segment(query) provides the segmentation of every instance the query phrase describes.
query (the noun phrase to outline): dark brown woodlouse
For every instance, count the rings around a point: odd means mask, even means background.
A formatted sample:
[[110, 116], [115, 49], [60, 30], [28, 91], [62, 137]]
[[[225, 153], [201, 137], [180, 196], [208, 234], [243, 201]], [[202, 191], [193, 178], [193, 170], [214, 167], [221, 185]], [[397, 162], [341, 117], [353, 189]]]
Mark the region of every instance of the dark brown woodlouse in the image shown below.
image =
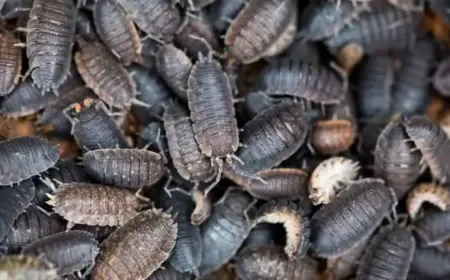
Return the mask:
[[171, 252], [174, 247], [178, 229], [170, 215], [159, 210], [155, 209], [150, 209], [135, 216], [118, 229], [101, 244], [101, 250], [92, 274], [94, 280], [127, 280], [144, 279], [150, 276], [169, 257]]
[[116, 0], [122, 6], [139, 28], [145, 32], [151, 39], [162, 41], [170, 41], [175, 33], [178, 29], [181, 23], [181, 19], [180, 12], [177, 7], [171, 4], [170, 1], [164, 0], [151, 1], [151, 2], [144, 0]]
[[59, 158], [59, 154], [57, 148], [48, 141], [38, 137], [32, 136], [27, 136], [0, 142], [0, 150], [4, 156], [4, 160], [0, 164], [0, 185], [8, 185], [15, 184], [39, 174], [54, 166]]
[[346, 87], [342, 80], [332, 69], [324, 66], [311, 64], [303, 61], [287, 58], [282, 58], [274, 60], [268, 65], [263, 70], [256, 82], [255, 89], [269, 95], [285, 95], [299, 97], [318, 103], [327, 104], [335, 104], [341, 102], [345, 97], [346, 91]]
[[61, 276], [74, 273], [90, 265], [93, 265], [96, 257], [99, 251], [98, 243], [91, 233], [83, 231], [71, 231], [67, 232], [63, 232], [42, 238], [31, 243], [24, 247], [21, 253], [26, 255], [43, 256], [43, 258], [54, 264], [59, 276]]
[[[237, 273], [241, 279], [245, 280], [258, 279], [294, 279], [311, 280], [318, 279], [318, 263], [314, 260], [308, 257], [300, 259], [289, 260], [284, 254], [282, 248], [272, 245], [265, 246], [247, 247], [236, 256], [235, 260]], [[276, 263], [276, 267], [272, 266]]]
[[9, 255], [9, 256], [0, 258], [0, 279], [9, 280], [20, 280], [24, 279], [31, 280], [42, 280], [57, 279], [57, 272], [53, 265], [47, 261], [41, 258], [32, 256], [20, 255]]
[[76, 21], [77, 8], [72, 0], [35, 0], [31, 9], [27, 29], [27, 54], [29, 61], [29, 69], [27, 74], [31, 74], [33, 81], [42, 92], [46, 92], [51, 90], [56, 91], [65, 80], [70, 69]]
[[85, 150], [91, 151], [89, 150], [123, 147], [121, 148], [128, 147], [127, 141], [109, 112], [105, 106], [100, 100], [87, 98], [81, 103], [75, 103], [68, 107], [63, 111], [67, 119], [71, 122], [72, 126], [71, 133], [74, 137], [79, 147]]
[[309, 248], [310, 230], [310, 221], [300, 206], [294, 202], [286, 200], [273, 200], [266, 203], [259, 208], [256, 215], [255, 224], [264, 223], [271, 223], [275, 224], [280, 223], [284, 226], [286, 233], [286, 244], [284, 248], [285, 253], [289, 259], [301, 258], [305, 256]]
[[63, 183], [56, 189], [54, 194], [46, 194], [51, 199], [46, 202], [51, 205], [54, 211], [70, 222], [68, 228], [72, 227], [74, 223], [81, 224], [104, 226], [115, 226], [122, 225], [137, 214], [140, 204], [140, 200], [130, 191], [126, 189], [86, 183]]
[[421, 152], [431, 171], [434, 178], [438, 180], [441, 184], [445, 184], [450, 178], [450, 162], [445, 156], [450, 153], [450, 140], [442, 128], [441, 128], [436, 124], [422, 116], [414, 116], [404, 119], [403, 124], [407, 134]]
[[12, 254], [19, 253], [22, 248], [32, 242], [41, 238], [60, 232], [65, 231], [66, 227], [66, 222], [57, 215], [52, 215], [48, 216], [35, 207], [30, 205], [22, 214], [18, 216], [2, 243], [1, 246], [6, 246], [8, 254]]
[[384, 218], [388, 216], [397, 202], [393, 191], [384, 185], [384, 181], [372, 178], [367, 178], [350, 183], [346, 190], [341, 191], [331, 203], [325, 205], [316, 212], [311, 220], [311, 241], [314, 254], [321, 257], [339, 257], [358, 245], [360, 241], [372, 233], [378, 226]]
[[[251, 0], [239, 13], [232, 22], [227, 31], [225, 37], [225, 44], [228, 48], [232, 56], [242, 63], [247, 64], [257, 61], [262, 57], [267, 57], [276, 55], [286, 49], [287, 47], [294, 39], [297, 27], [297, 1], [289, 0], [266, 0], [262, 1], [256, 0]], [[270, 24], [266, 23], [270, 20]]]
[[4, 96], [8, 94], [15, 88], [19, 81], [21, 75], [22, 63], [22, 52], [20, 47], [14, 45], [18, 44], [18, 40], [13, 33], [6, 30], [3, 30], [0, 34], [0, 71], [1, 75], [0, 84], [0, 96]]
[[108, 185], [133, 189], [139, 189], [145, 186], [150, 186], [159, 181], [168, 170], [165, 165], [165, 160], [161, 155], [151, 151], [135, 149], [102, 149], [88, 152], [83, 156], [83, 164], [88, 174], [100, 183]]
[[94, 8], [93, 15], [94, 21], [98, 35], [111, 52], [117, 56], [121, 60], [123, 64], [127, 66], [129, 65], [138, 58], [142, 47], [140, 38], [137, 30], [133, 22], [126, 12], [116, 1], [108, 0], [98, 0]]
[[212, 58], [211, 51], [207, 57], [200, 55], [197, 62], [192, 69], [188, 81], [188, 89], [187, 93], [191, 119], [193, 123], [193, 128], [196, 140], [202, 152], [209, 157], [218, 158], [229, 157], [236, 151], [239, 145], [239, 136], [233, 103], [232, 94], [232, 89], [228, 75], [223, 71], [220, 64]]
[[405, 130], [399, 121], [393, 120], [382, 131], [377, 140], [374, 155], [374, 176], [385, 180], [387, 186], [391, 187], [395, 190], [396, 194], [399, 199], [404, 196], [415, 183], [418, 177], [420, 176], [422, 167], [421, 162], [422, 156], [419, 151], [414, 151], [415, 145], [409, 141], [407, 141], [408, 137]]
[[352, 121], [348, 120], [320, 120], [315, 123], [313, 127], [311, 141], [314, 150], [320, 154], [327, 155], [333, 155], [348, 150], [355, 140], [357, 136], [357, 132], [354, 125]]
[[74, 58], [80, 74], [87, 85], [90, 88], [106, 103], [111, 106], [121, 108], [130, 106], [133, 102], [137, 94], [135, 82], [121, 63], [104, 45], [99, 42], [87, 42], [81, 39], [77, 41], [80, 47]]

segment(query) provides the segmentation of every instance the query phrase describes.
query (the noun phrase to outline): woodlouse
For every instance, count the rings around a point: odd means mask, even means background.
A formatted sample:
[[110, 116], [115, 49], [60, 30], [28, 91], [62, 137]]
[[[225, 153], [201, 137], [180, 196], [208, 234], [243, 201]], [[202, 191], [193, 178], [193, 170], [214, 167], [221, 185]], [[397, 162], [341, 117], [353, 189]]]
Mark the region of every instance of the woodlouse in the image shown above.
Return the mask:
[[57, 279], [57, 272], [53, 265], [42, 258], [30, 256], [20, 255], [10, 255], [0, 259], [0, 279], [5, 280], [20, 280], [24, 279], [31, 280], [42, 280]]
[[332, 155], [340, 153], [345, 151], [349, 149], [356, 139], [357, 133], [354, 123], [350, 120], [335, 120], [320, 120], [314, 123], [312, 131], [311, 142], [313, 148], [317, 153], [325, 155]]
[[450, 217], [450, 211], [447, 210], [442, 212], [438, 211], [427, 211], [426, 214], [415, 221], [412, 227], [422, 247], [436, 246], [447, 241], [450, 237], [450, 229], [449, 225]]
[[35, 84], [44, 92], [52, 90], [56, 91], [65, 80], [69, 71], [75, 30], [77, 9], [72, 0], [35, 0], [31, 9], [27, 29], [27, 54], [29, 61], [29, 68], [28, 72], [31, 76]]
[[120, 227], [101, 244], [101, 251], [92, 274], [93, 279], [100, 280], [127, 280], [144, 279], [152, 274], [169, 257], [171, 252], [174, 247], [178, 229], [170, 215], [159, 210], [155, 209], [150, 209], [137, 215]]
[[46, 203], [52, 206], [54, 211], [69, 221], [69, 229], [74, 223], [81, 224], [107, 226], [113, 226], [122, 225], [131, 218], [136, 215], [140, 205], [140, 200], [130, 191], [126, 189], [86, 183], [63, 183], [56, 189], [54, 194], [47, 194], [50, 199]]
[[91, 151], [85, 154], [83, 158], [83, 164], [87, 173], [99, 182], [103, 184], [133, 189], [138, 189], [147, 186], [151, 186], [161, 179], [164, 174], [168, 171], [166, 167], [164, 158], [159, 154], [150, 151], [135, 149], [103, 149], [101, 150]]
[[311, 64], [303, 61], [287, 58], [281, 58], [273, 61], [264, 68], [257, 81], [255, 90], [259, 90], [269, 95], [284, 95], [300, 97], [317, 103], [328, 104], [338, 103], [344, 99], [346, 90], [344, 84], [337, 74], [332, 70], [324, 66]]
[[[287, 0], [270, 0], [258, 1], [252, 0], [243, 8], [232, 22], [227, 31], [225, 37], [225, 45], [227, 45], [232, 56], [244, 64], [248, 64], [256, 61], [262, 57], [269, 56], [273, 56], [283, 51], [293, 40], [295, 36], [297, 16], [297, 1]], [[266, 23], [270, 19], [271, 24]]]
[[309, 197], [314, 205], [330, 203], [340, 191], [347, 187], [350, 182], [356, 179], [360, 170], [359, 162], [342, 157], [332, 157], [322, 162], [316, 167], [311, 175], [308, 187], [309, 191]]
[[87, 98], [81, 103], [75, 103], [63, 110], [67, 119], [71, 122], [72, 126], [71, 133], [74, 137], [79, 147], [83, 149], [90, 150], [111, 148], [120, 147], [128, 147], [127, 141], [109, 112], [100, 100]]
[[408, 194], [406, 202], [407, 211], [409, 215], [412, 219], [416, 219], [418, 216], [422, 206], [425, 202], [430, 203], [437, 207], [442, 211], [450, 210], [450, 191], [446, 188], [442, 186], [437, 185], [430, 183], [422, 183], [416, 187], [411, 190]]
[[312, 280], [317, 279], [319, 273], [318, 270], [318, 263], [314, 260], [308, 257], [300, 259], [289, 260], [284, 254], [282, 249], [273, 245], [268, 245], [261, 247], [248, 247], [238, 254], [235, 259], [237, 273], [241, 279], [245, 280], [258, 279], [293, 279]]
[[415, 183], [418, 177], [420, 176], [422, 167], [421, 160], [422, 157], [420, 152], [414, 150], [415, 145], [409, 141], [407, 141], [408, 137], [404, 128], [399, 121], [394, 119], [382, 130], [376, 142], [374, 157], [374, 176], [385, 180], [387, 186], [392, 187], [399, 199], [403, 197]]
[[89, 265], [93, 265], [96, 257], [99, 251], [98, 243], [91, 233], [83, 231], [71, 231], [67, 232], [63, 232], [42, 238], [31, 243], [24, 247], [21, 252], [21, 254], [38, 256], [43, 255], [43, 258], [54, 264], [59, 276], [70, 274], [79, 271]]
[[212, 58], [212, 53], [207, 57], [199, 56], [199, 59], [192, 69], [188, 81], [188, 89], [187, 93], [190, 112], [195, 138], [202, 152], [209, 157], [220, 158], [230, 156], [237, 150], [239, 143], [239, 137], [232, 97], [232, 90], [228, 76], [222, 69], [219, 63]]
[[122, 6], [139, 28], [145, 32], [152, 39], [163, 41], [170, 41], [175, 33], [178, 29], [181, 23], [181, 19], [180, 12], [177, 7], [171, 4], [170, 1], [164, 0], [159, 0], [150, 2], [143, 0], [116, 0]]
[[430, 169], [432, 174], [435, 179], [439, 180], [440, 183], [445, 184], [450, 178], [450, 161], [444, 157], [450, 153], [450, 140], [444, 131], [436, 124], [422, 116], [413, 116], [405, 119], [403, 123], [407, 134], [421, 152]]
[[59, 154], [57, 148], [53, 146], [50, 142], [41, 138], [33, 136], [28, 136], [0, 142], [0, 149], [2, 152], [6, 161], [1, 161], [0, 185], [9, 185], [17, 183], [43, 172], [55, 165], [59, 158]]
[[373, 238], [364, 255], [361, 260], [357, 273], [356, 280], [371, 279], [391, 279], [406, 280], [408, 275], [411, 263], [413, 259], [416, 245], [415, 239], [409, 230], [401, 226], [397, 226], [389, 229], [384, 229]]
[[93, 15], [94, 21], [98, 35], [112, 53], [116, 55], [121, 60], [124, 65], [128, 66], [139, 57], [139, 53], [141, 50], [141, 40], [134, 24], [123, 8], [117, 2], [110, 0], [99, 0], [94, 7]]
[[379, 179], [367, 178], [350, 183], [347, 188], [337, 195], [335, 199], [318, 210], [311, 219], [311, 236], [312, 248], [315, 255], [322, 257], [339, 257], [358, 245], [360, 241], [372, 233], [382, 221], [391, 211], [397, 202], [392, 190], [385, 186], [383, 181]]
[[90, 88], [106, 103], [111, 106], [121, 108], [130, 106], [133, 102], [137, 94], [135, 82], [124, 67], [119, 61], [104, 45], [99, 42], [89, 42], [79, 39], [78, 43], [80, 47], [74, 58], [80, 74], [87, 85]]
[[291, 259], [301, 258], [305, 256], [308, 249], [309, 249], [310, 229], [310, 223], [308, 217], [304, 213], [300, 206], [293, 202], [285, 200], [273, 200], [266, 203], [259, 208], [255, 222], [256, 224], [261, 223], [275, 223], [273, 224], [282, 223], [286, 232], [286, 244], [284, 250], [288, 258]]
[[14, 45], [18, 43], [18, 41], [13, 33], [5, 30], [0, 33], [0, 60], [1, 66], [0, 71], [2, 74], [0, 82], [0, 96], [4, 96], [10, 93], [15, 87], [18, 83], [21, 75], [22, 63], [22, 52], [20, 48]]
[[22, 248], [28, 244], [39, 239], [66, 230], [66, 222], [57, 215], [48, 216], [35, 207], [30, 205], [22, 214], [17, 217], [8, 233], [2, 243], [2, 246], [6, 246], [9, 254], [19, 253]]
[[187, 112], [180, 106], [174, 103], [167, 108], [164, 114], [164, 126], [168, 142], [170, 154], [174, 165], [180, 175], [186, 180], [191, 180], [197, 184], [200, 182], [211, 180], [215, 174], [214, 169], [211, 165], [211, 160], [204, 155], [200, 149], [196, 141], [191, 121]]

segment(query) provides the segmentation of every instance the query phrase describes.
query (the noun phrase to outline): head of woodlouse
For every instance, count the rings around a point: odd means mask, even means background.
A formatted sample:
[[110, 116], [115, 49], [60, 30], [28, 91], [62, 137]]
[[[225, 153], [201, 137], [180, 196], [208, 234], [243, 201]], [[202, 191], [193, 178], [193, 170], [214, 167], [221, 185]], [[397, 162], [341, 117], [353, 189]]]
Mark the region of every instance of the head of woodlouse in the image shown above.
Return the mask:
[[82, 102], [78, 103], [75, 103], [71, 105], [65, 109], [66, 114], [71, 117], [74, 117], [81, 113], [84, 109], [91, 108], [95, 106], [96, 108], [102, 105], [101, 101], [95, 99], [87, 98]]

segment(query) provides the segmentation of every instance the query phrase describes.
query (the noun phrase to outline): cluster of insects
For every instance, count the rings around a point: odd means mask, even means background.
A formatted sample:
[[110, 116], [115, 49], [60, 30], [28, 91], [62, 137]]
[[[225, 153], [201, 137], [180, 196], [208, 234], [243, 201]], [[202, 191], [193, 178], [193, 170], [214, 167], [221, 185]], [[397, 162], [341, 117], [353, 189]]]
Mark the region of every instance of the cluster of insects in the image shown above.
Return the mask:
[[176, 0], [2, 0], [0, 9], [0, 279], [27, 280], [82, 279], [103, 280], [277, 279], [294, 280], [377, 280], [450, 279], [450, 106], [450, 2], [446, 0]]

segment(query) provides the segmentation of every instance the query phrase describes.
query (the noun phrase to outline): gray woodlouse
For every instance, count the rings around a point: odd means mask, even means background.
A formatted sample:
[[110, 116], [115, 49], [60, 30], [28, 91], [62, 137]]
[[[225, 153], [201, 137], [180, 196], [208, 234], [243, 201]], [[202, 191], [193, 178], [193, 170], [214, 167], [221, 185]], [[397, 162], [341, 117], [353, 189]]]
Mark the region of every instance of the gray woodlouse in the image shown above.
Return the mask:
[[325, 155], [334, 155], [347, 150], [350, 148], [356, 139], [357, 135], [357, 130], [355, 126], [355, 123], [348, 119], [342, 120], [334, 119], [329, 120], [320, 120], [315, 122], [313, 126], [311, 138], [311, 143], [313, 148], [317, 153]]
[[382, 222], [383, 218], [387, 217], [397, 202], [392, 190], [385, 186], [383, 181], [379, 179], [367, 178], [350, 183], [348, 187], [339, 194], [336, 197], [332, 202], [323, 206], [313, 216], [311, 222], [311, 239], [313, 252], [316, 256], [325, 257], [339, 257], [358, 245], [360, 241], [372, 233], [377, 227]]
[[450, 274], [450, 253], [448, 248], [433, 247], [423, 248], [417, 246], [411, 266], [411, 271], [419, 274], [422, 277], [419, 279], [446, 279]]
[[75, 20], [77, 12], [77, 7], [75, 7], [72, 0], [35, 0], [31, 9], [27, 29], [27, 54], [30, 67], [27, 74], [30, 74], [35, 84], [44, 92], [52, 90], [56, 91], [65, 80], [69, 71], [72, 55], [71, 56], [76, 24]]
[[21, 255], [10, 255], [0, 259], [0, 280], [21, 280], [25, 279], [30, 280], [52, 280], [57, 279], [57, 274], [56, 270], [52, 264], [38, 257], [29, 256]]
[[202, 239], [199, 227], [192, 225], [190, 221], [190, 214], [194, 208], [194, 205], [191, 200], [190, 197], [180, 192], [175, 191], [170, 193], [172, 197], [170, 198], [163, 194], [162, 203], [165, 209], [172, 209], [171, 211], [173, 218], [176, 223], [178, 228], [178, 232], [175, 246], [171, 254], [169, 261], [170, 265], [176, 270], [180, 272], [188, 272], [198, 275], [198, 268], [201, 262], [203, 252]]
[[438, 208], [442, 211], [450, 210], [450, 191], [446, 188], [442, 186], [437, 185], [430, 183], [422, 183], [411, 190], [408, 194], [406, 201], [407, 212], [412, 219], [416, 219], [417, 218], [422, 207], [425, 202], [432, 204]]
[[0, 187], [0, 198], [2, 202], [0, 216], [0, 240], [3, 240], [7, 234], [13, 224], [15, 219], [30, 205], [35, 195], [35, 186], [31, 180], [27, 180], [22, 182], [17, 186], [11, 187]]
[[229, 188], [219, 201], [215, 205], [211, 216], [201, 227], [203, 250], [202, 262], [200, 268], [200, 274], [204, 275], [212, 271], [216, 270], [231, 259], [238, 250], [250, 232], [251, 228], [251, 223], [246, 213], [252, 205], [252, 200], [248, 195], [241, 191], [235, 189]]
[[116, 55], [121, 60], [123, 64], [127, 66], [138, 59], [141, 48], [141, 40], [137, 30], [133, 22], [126, 12], [116, 1], [108, 0], [98, 0], [94, 8], [93, 17], [97, 32], [99, 36], [112, 53]]
[[70, 222], [68, 228], [72, 227], [74, 223], [81, 224], [107, 226], [113, 226], [122, 225], [131, 218], [136, 215], [140, 205], [140, 200], [130, 191], [126, 189], [86, 183], [63, 183], [56, 189], [54, 194], [46, 194], [51, 199], [46, 202], [52, 206], [54, 211]]
[[98, 244], [94, 237], [91, 233], [83, 231], [71, 231], [67, 232], [63, 232], [42, 238], [31, 243], [24, 247], [21, 253], [27, 255], [36, 255], [34, 256], [44, 255], [44, 259], [45, 259], [54, 264], [59, 276], [70, 274], [79, 271], [89, 265], [93, 265], [96, 257], [99, 251]]
[[314, 260], [308, 257], [300, 259], [290, 260], [285, 256], [282, 249], [272, 245], [260, 247], [249, 247], [240, 252], [235, 259], [237, 273], [241, 279], [245, 280], [260, 279], [294, 279], [311, 280], [318, 279], [319, 274], [318, 269], [318, 263]]
[[384, 229], [372, 239], [372, 240], [361, 260], [357, 273], [356, 280], [373, 279], [387, 279], [406, 280], [407, 278], [411, 263], [413, 259], [416, 245], [415, 239], [409, 230], [401, 226], [397, 226], [393, 228]]
[[273, 61], [264, 69], [257, 80], [255, 89], [263, 92], [269, 95], [284, 95], [300, 97], [317, 103], [328, 104], [333, 104], [341, 102], [344, 98], [346, 89], [344, 83], [334, 71], [324, 66], [311, 64], [303, 61], [286, 58], [282, 58]]
[[189, 102], [188, 102], [195, 138], [202, 152], [209, 157], [217, 158], [230, 157], [237, 149], [239, 145], [239, 137], [232, 96], [232, 89], [228, 75], [223, 71], [219, 63], [212, 58], [212, 53], [209, 53], [208, 57], [199, 56], [199, 59], [192, 69], [188, 81], [188, 89], [187, 94]]
[[135, 149], [104, 149], [100, 150], [92, 151], [86, 153], [83, 158], [83, 164], [87, 173], [99, 182], [103, 184], [133, 189], [138, 189], [147, 186], [151, 186], [160, 180], [167, 170], [164, 159], [161, 155], [151, 151]]
[[127, 141], [114, 120], [105, 106], [100, 100], [87, 98], [81, 103], [76, 103], [63, 110], [65, 115], [72, 125], [71, 133], [74, 137], [79, 147], [83, 149], [90, 150], [111, 148], [120, 147], [128, 147]]
[[360, 169], [359, 162], [342, 157], [332, 157], [322, 162], [316, 167], [311, 175], [308, 187], [309, 191], [309, 197], [314, 205], [330, 203], [341, 190], [348, 186], [351, 181], [355, 180], [359, 173]]
[[136, 215], [125, 224], [119, 228], [101, 244], [101, 251], [91, 277], [96, 280], [127, 280], [144, 279], [152, 274], [169, 257], [171, 252], [174, 247], [178, 229], [170, 215], [154, 208]]
[[151, 1], [151, 2], [143, 0], [116, 0], [126, 11], [139, 28], [145, 32], [150, 38], [161, 41], [169, 41], [178, 29], [181, 23], [181, 18], [179, 9], [170, 3], [170, 1], [164, 0]]
[[285, 200], [273, 200], [266, 203], [259, 208], [255, 222], [256, 224], [261, 223], [275, 223], [273, 224], [282, 223], [286, 232], [286, 246], [284, 247], [284, 251], [289, 259], [301, 258], [305, 256], [309, 248], [310, 230], [310, 223], [308, 217], [304, 213], [301, 207], [295, 203]]
[[416, 37], [416, 29], [419, 22], [420, 15], [401, 10], [389, 5], [383, 5], [383, 8], [376, 8], [369, 12], [365, 12], [361, 13], [358, 21], [351, 25], [346, 26], [336, 35], [325, 41], [325, 43], [333, 52], [341, 48], [350, 43], [356, 43], [361, 47], [365, 53], [373, 53], [377, 51], [390, 50], [401, 50], [413, 47]]
[[57, 148], [53, 146], [50, 142], [41, 138], [32, 136], [28, 136], [0, 142], [0, 149], [4, 156], [4, 161], [1, 162], [0, 185], [9, 185], [20, 182], [31, 177], [40, 174], [56, 164], [59, 158], [59, 154]]
[[0, 60], [1, 66], [0, 70], [2, 74], [0, 82], [0, 97], [9, 94], [15, 87], [18, 83], [20, 78], [22, 66], [22, 52], [20, 48], [14, 45], [18, 43], [18, 41], [13, 33], [6, 30], [3, 30], [0, 34]]
[[415, 221], [412, 227], [421, 246], [424, 247], [435, 246], [445, 242], [450, 238], [450, 211], [447, 210], [443, 212], [435, 211], [427, 211], [426, 214]]
[[119, 61], [104, 45], [99, 42], [87, 42], [81, 39], [77, 41], [80, 47], [74, 58], [80, 74], [87, 85], [90, 88], [106, 103], [111, 106], [121, 108], [130, 106], [133, 102], [137, 94], [135, 82], [124, 67]]
[[194, 133], [191, 121], [187, 112], [180, 106], [174, 103], [167, 108], [164, 114], [164, 126], [169, 147], [170, 154], [174, 165], [180, 175], [186, 180], [190, 180], [194, 182], [198, 185], [201, 182], [211, 180], [215, 174], [214, 169], [211, 165], [211, 160], [204, 155], [200, 149], [195, 139]]
[[[247, 64], [254, 62], [262, 57], [269, 56], [273, 56], [283, 51], [294, 39], [297, 26], [297, 1], [287, 0], [263, 0], [265, 1], [252, 0], [243, 8], [232, 22], [227, 31], [225, 37], [225, 45], [227, 45], [232, 56], [242, 63]], [[270, 24], [266, 23], [270, 20]]]
[[244, 166], [237, 162], [233, 164], [240, 166], [233, 169], [246, 174], [254, 174], [260, 171], [273, 168], [285, 160], [298, 150], [302, 146], [306, 139], [308, 124], [308, 118], [303, 112], [301, 105], [297, 104], [285, 104], [281, 103], [272, 106], [259, 114], [253, 119], [244, 125], [240, 139], [243, 145], [237, 152], [236, 156], [244, 162]]
[[445, 184], [450, 178], [450, 161], [446, 158], [446, 155], [450, 154], [450, 140], [444, 131], [436, 124], [424, 117], [418, 116], [413, 116], [404, 120], [403, 124], [409, 137], [415, 144], [422, 154], [429, 167], [434, 178], [438, 180], [441, 184]]
[[156, 56], [156, 62], [157, 66], [156, 69], [161, 76], [166, 82], [170, 88], [174, 91], [181, 100], [187, 101], [187, 89], [188, 79], [193, 65], [191, 61], [184, 52], [172, 45], [166, 45], [161, 47]]

